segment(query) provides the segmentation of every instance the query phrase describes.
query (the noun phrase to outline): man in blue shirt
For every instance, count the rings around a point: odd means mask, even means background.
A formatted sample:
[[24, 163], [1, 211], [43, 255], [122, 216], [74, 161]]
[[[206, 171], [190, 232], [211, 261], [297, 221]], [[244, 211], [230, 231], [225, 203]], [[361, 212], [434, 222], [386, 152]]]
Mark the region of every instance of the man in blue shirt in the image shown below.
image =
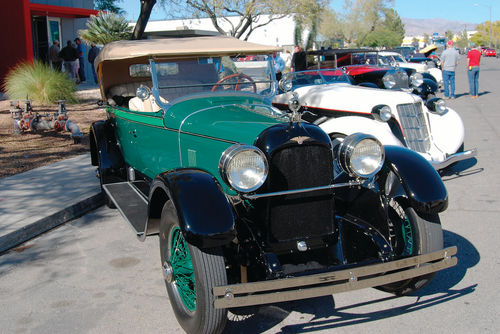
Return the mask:
[[75, 38], [75, 43], [77, 44], [76, 49], [78, 54], [79, 68], [78, 70], [79, 82], [82, 83], [86, 81], [85, 72], [84, 62], [85, 46], [84, 46], [79, 38]]
[[276, 78], [276, 80], [279, 81], [282, 77], [282, 71], [283, 71], [285, 67], [285, 63], [283, 59], [275, 52], [273, 54], [273, 61], [276, 73], [275, 72]]

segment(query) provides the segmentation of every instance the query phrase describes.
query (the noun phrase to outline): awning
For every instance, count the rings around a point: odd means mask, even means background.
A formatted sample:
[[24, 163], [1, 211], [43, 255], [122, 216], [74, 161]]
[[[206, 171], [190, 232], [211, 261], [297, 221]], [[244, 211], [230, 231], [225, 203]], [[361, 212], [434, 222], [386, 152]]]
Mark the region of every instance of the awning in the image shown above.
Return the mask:
[[99, 12], [98, 10], [79, 8], [59, 6], [39, 4], [35, 3], [29, 3], [29, 10], [31, 15], [35, 15], [55, 17], [76, 18], [87, 18], [91, 15], [97, 16]]

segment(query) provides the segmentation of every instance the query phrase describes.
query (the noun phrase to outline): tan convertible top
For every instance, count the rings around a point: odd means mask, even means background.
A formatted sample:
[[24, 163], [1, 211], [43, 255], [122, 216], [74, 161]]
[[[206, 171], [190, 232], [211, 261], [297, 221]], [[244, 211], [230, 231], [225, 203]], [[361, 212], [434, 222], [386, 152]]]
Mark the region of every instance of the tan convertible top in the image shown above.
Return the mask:
[[270, 46], [246, 42], [232, 37], [222, 36], [206, 36], [202, 37], [173, 38], [165, 39], [140, 40], [134, 41], [128, 40], [112, 42], [104, 46], [95, 61], [95, 65], [99, 81], [102, 98], [106, 100], [108, 90], [112, 87], [118, 85], [124, 85], [145, 80], [143, 78], [133, 78], [129, 76], [129, 66], [133, 64], [147, 64], [152, 56], [157, 57], [179, 58], [203, 56], [231, 56], [241, 54], [266, 54], [281, 50], [281, 48]]
[[205, 36], [203, 37], [173, 38], [167, 39], [157, 39], [132, 41], [128, 40], [112, 42], [104, 46], [96, 60], [96, 64], [103, 62], [114, 60], [136, 58], [148, 58], [152, 56], [194, 56], [203, 56], [216, 55], [221, 56], [239, 54], [237, 53], [246, 54], [271, 53], [282, 49], [277, 47], [257, 44], [244, 41], [232, 37], [224, 36]]

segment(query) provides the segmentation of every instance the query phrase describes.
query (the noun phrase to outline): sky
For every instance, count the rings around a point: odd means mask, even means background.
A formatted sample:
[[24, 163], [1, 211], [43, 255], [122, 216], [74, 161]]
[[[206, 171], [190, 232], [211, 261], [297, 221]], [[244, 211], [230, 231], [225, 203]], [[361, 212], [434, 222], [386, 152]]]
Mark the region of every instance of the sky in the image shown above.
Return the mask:
[[[433, 18], [439, 18], [454, 21], [460, 21], [477, 24], [489, 20], [491, 11], [492, 21], [500, 20], [500, 0], [394, 0], [395, 4], [395, 9], [402, 18], [426, 19]], [[140, 11], [140, 0], [122, 0], [118, 5], [126, 11], [126, 18], [131, 21], [136, 21]], [[157, 3], [153, 9], [150, 20], [162, 20], [167, 19], [167, 14], [158, 3], [161, 0], [157, 0]], [[333, 9], [341, 9], [344, 2], [343, 0], [331, 0]]]

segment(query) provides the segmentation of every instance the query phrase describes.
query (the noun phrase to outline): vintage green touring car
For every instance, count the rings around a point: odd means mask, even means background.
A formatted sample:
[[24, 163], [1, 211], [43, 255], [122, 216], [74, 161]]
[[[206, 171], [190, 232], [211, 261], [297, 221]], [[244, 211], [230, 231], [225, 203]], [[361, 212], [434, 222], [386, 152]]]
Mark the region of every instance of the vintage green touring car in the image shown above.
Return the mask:
[[292, 97], [289, 103], [292, 113], [286, 113], [271, 106], [277, 87], [272, 55], [278, 48], [245, 42], [232, 37], [211, 37], [112, 42], [105, 46], [96, 61], [101, 93], [107, 109], [107, 119], [93, 123], [90, 132], [91, 156], [109, 206], [117, 208], [142, 241], [150, 235], [159, 235], [160, 264], [171, 305], [180, 324], [187, 333], [219, 333], [225, 326], [228, 309], [322, 296], [372, 286], [398, 295], [415, 291], [430, 281], [436, 271], [456, 265], [456, 247], [443, 248], [443, 236], [438, 214], [448, 206], [447, 191], [433, 167], [421, 155], [401, 147], [382, 146], [374, 137], [359, 133], [348, 136], [335, 151], [327, 134], [315, 125], [302, 121], [297, 100]]

